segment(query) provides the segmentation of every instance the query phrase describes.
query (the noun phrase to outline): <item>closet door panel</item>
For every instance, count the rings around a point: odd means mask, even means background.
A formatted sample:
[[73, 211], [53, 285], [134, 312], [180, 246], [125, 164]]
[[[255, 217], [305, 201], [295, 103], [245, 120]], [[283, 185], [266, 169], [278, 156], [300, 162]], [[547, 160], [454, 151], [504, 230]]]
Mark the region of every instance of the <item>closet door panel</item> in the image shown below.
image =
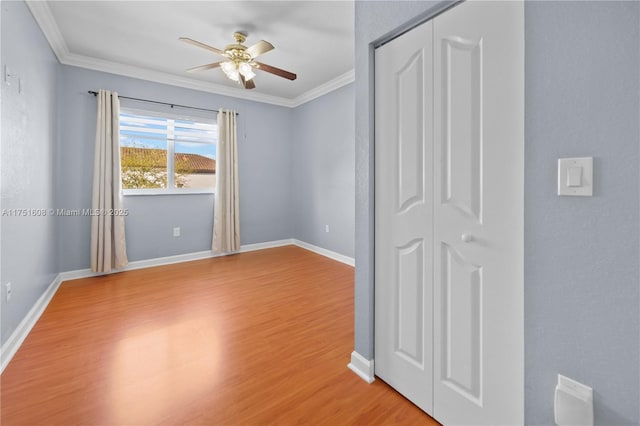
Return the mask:
[[428, 413], [432, 410], [433, 328], [432, 319], [433, 235], [432, 207], [433, 203], [432, 150], [432, 50], [431, 46], [432, 24], [427, 23], [381, 47], [376, 50], [376, 111], [375, 230], [376, 234], [375, 251], [375, 373]]
[[434, 19], [434, 177], [435, 181], [434, 230], [434, 417], [446, 425], [477, 425], [522, 424], [524, 419], [523, 258], [523, 190], [524, 106], [523, 89], [524, 65], [523, 7], [521, 2], [493, 2], [470, 0], [455, 7]]

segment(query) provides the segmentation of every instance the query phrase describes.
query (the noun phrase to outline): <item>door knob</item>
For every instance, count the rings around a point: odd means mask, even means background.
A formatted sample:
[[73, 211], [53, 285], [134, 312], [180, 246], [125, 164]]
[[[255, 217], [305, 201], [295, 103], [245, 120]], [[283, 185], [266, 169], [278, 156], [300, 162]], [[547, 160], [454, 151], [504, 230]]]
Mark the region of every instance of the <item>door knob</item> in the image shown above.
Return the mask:
[[464, 243], [468, 243], [473, 241], [474, 239], [474, 237], [470, 234], [465, 233], [461, 235], [461, 239]]

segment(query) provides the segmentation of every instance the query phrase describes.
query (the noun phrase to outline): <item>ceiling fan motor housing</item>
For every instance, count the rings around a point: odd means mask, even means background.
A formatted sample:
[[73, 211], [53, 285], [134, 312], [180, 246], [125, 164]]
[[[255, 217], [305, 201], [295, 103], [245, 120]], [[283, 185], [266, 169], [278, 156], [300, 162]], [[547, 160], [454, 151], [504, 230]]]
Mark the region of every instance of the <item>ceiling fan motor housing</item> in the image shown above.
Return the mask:
[[231, 44], [226, 47], [224, 51], [225, 56], [237, 64], [243, 62], [251, 63], [252, 59], [251, 55], [246, 52], [247, 47], [242, 44], [246, 39], [247, 34], [240, 32], [235, 32], [234, 35], [236, 42], [235, 44]]

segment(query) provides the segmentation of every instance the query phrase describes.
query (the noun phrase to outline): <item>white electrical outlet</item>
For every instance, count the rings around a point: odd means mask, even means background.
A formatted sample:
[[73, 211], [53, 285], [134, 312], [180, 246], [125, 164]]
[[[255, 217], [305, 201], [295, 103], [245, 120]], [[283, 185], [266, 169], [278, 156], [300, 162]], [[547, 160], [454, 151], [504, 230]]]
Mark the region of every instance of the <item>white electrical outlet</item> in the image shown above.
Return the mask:
[[11, 285], [11, 284], [9, 281], [6, 285], [6, 300], [7, 302], [10, 301], [12, 292]]
[[325, 232], [328, 233], [330, 232], [328, 223], [326, 226], [325, 224]]
[[173, 236], [175, 237], [179, 237], [181, 235], [181, 231], [180, 227], [174, 227], [173, 230]]
[[554, 411], [555, 423], [560, 426], [567, 425], [571, 425], [594, 426], [593, 389], [581, 383], [562, 375], [558, 374], [558, 383], [555, 389]]

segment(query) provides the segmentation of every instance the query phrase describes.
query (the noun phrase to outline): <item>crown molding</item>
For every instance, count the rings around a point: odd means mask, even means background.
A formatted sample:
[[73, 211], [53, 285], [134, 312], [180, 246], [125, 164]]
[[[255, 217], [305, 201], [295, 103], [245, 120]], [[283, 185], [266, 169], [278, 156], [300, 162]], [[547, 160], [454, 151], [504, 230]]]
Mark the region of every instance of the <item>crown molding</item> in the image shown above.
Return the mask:
[[81, 55], [75, 54], [70, 52], [50, 9], [48, 2], [39, 0], [26, 0], [26, 4], [51, 47], [58, 60], [61, 64], [73, 66], [165, 84], [226, 96], [292, 108], [297, 107], [354, 81], [355, 74], [353, 69], [323, 84], [304, 93], [293, 99], [237, 89], [215, 83], [208, 82], [164, 72]]
[[65, 56], [69, 54], [69, 50], [50, 9], [48, 3], [45, 1], [27, 0], [25, 2], [52, 49], [58, 60], [58, 61], [62, 63]]
[[319, 86], [306, 92], [292, 100], [292, 107], [296, 107], [331, 92], [352, 82], [355, 80], [355, 70], [351, 68], [351, 70]]
[[154, 70], [124, 64], [70, 53], [60, 62], [64, 64], [97, 71], [120, 75], [165, 84], [237, 98], [288, 107], [293, 107], [293, 101], [286, 98], [252, 92], [247, 93], [243, 90], [232, 88], [218, 84], [179, 76], [172, 74]]

